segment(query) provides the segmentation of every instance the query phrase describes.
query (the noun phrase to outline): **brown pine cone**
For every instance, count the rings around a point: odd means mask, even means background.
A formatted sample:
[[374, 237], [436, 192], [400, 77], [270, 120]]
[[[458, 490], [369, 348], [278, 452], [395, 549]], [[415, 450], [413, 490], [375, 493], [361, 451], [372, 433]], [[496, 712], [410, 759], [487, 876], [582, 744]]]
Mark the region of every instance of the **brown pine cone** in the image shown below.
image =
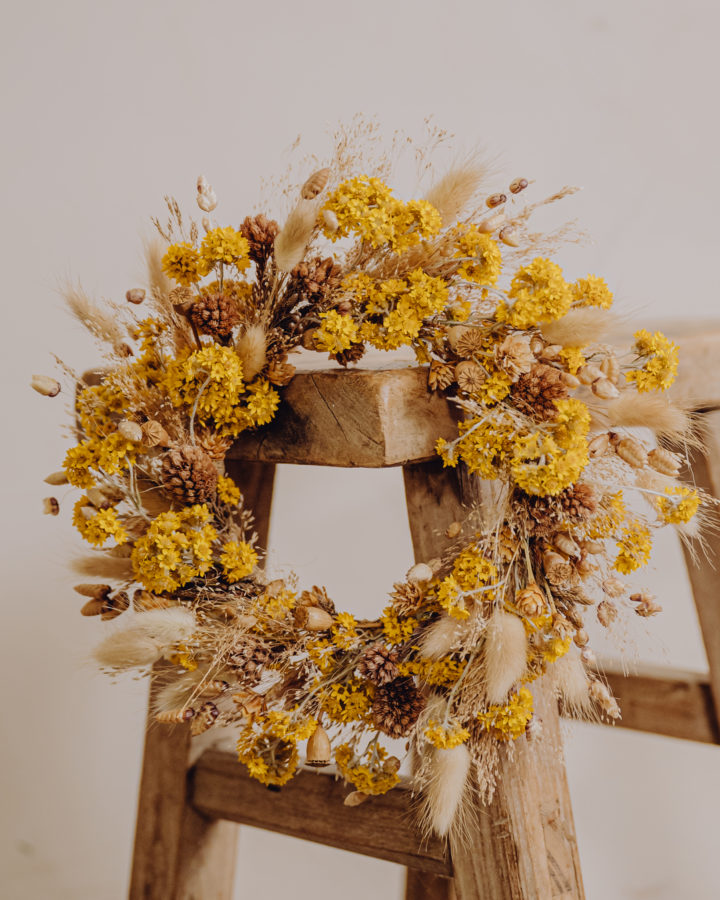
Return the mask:
[[262, 675], [262, 670], [269, 662], [271, 658], [271, 652], [260, 642], [251, 639], [241, 645], [230, 654], [227, 659], [228, 666], [237, 672], [238, 676], [247, 682], [258, 683]]
[[518, 497], [526, 514], [526, 521], [529, 528], [536, 532], [555, 531], [561, 525], [577, 525], [589, 519], [597, 511], [597, 503], [593, 488], [589, 485], [580, 483], [573, 485], [553, 497], [534, 496], [518, 492]]
[[336, 608], [334, 602], [328, 595], [324, 587], [313, 586], [311, 590], [304, 590], [301, 594], [298, 605], [310, 607], [318, 607], [332, 615], [336, 615]]
[[311, 260], [301, 262], [292, 270], [293, 286], [294, 291], [304, 296], [312, 302], [317, 302], [326, 298], [331, 291], [338, 285], [340, 271], [330, 257], [324, 259], [317, 257]]
[[361, 359], [365, 352], [365, 344], [361, 343], [352, 344], [351, 347], [338, 353], [333, 355], [333, 358], [341, 365], [345, 367], [350, 364], [358, 362]]
[[416, 583], [405, 582], [393, 584], [393, 590], [390, 595], [393, 607], [397, 610], [400, 615], [408, 615], [417, 609], [423, 597], [423, 593], [421, 589]]
[[203, 428], [196, 432], [198, 441], [203, 449], [212, 459], [217, 460], [223, 459], [234, 442], [233, 438], [223, 436], [210, 428]]
[[163, 459], [161, 472], [163, 485], [166, 491], [185, 505], [202, 503], [213, 495], [217, 486], [218, 474], [213, 462], [204, 450], [191, 444], [187, 444], [178, 448], [170, 450]]
[[384, 685], [394, 680], [399, 676], [397, 652], [378, 641], [366, 648], [357, 668], [360, 675], [378, 686]]
[[425, 705], [425, 700], [418, 690], [412, 678], [403, 677], [394, 680], [385, 685], [379, 686], [376, 690], [372, 708], [373, 722], [376, 728], [391, 737], [398, 738], [407, 735], [417, 720]]
[[239, 229], [243, 237], [248, 241], [250, 258], [260, 268], [264, 268], [268, 258], [272, 252], [275, 238], [280, 230], [279, 224], [274, 220], [270, 220], [261, 214], [253, 217], [246, 217]]
[[529, 372], [520, 376], [512, 389], [511, 395], [515, 406], [522, 412], [537, 420], [556, 418], [557, 410], [554, 401], [566, 398], [569, 392], [559, 369], [538, 362]]
[[237, 304], [233, 298], [222, 292], [204, 292], [196, 302], [190, 307], [189, 316], [199, 333], [206, 334], [221, 343], [227, 339], [240, 321], [240, 316]]

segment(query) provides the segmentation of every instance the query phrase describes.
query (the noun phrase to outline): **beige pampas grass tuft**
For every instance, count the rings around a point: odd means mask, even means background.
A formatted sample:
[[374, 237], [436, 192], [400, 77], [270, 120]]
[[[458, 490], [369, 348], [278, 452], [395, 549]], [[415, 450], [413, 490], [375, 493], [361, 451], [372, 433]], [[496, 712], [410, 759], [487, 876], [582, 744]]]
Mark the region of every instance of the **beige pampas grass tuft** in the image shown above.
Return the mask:
[[484, 662], [487, 700], [492, 704], [497, 704], [505, 701], [511, 688], [522, 676], [526, 669], [527, 651], [527, 639], [523, 622], [519, 617], [501, 610], [495, 610], [490, 618], [485, 634]]
[[448, 615], [444, 615], [434, 622], [425, 632], [420, 641], [420, 653], [423, 657], [431, 659], [438, 659], [448, 654], [462, 639], [463, 634], [466, 629], [465, 623]]
[[443, 226], [447, 227], [456, 223], [468, 206], [489, 173], [489, 169], [486, 164], [476, 160], [469, 160], [453, 167], [431, 188], [424, 199], [437, 209], [441, 217]]
[[692, 419], [689, 412], [673, 403], [664, 397], [650, 392], [642, 393], [628, 390], [606, 407], [609, 425], [613, 427], [645, 427], [659, 435], [678, 440], [687, 440], [692, 431]]
[[274, 247], [274, 253], [276, 265], [281, 272], [289, 272], [303, 259], [317, 221], [319, 202], [315, 199], [305, 199], [301, 198], [291, 212], [281, 230], [275, 238]]
[[597, 718], [594, 705], [589, 692], [590, 682], [579, 654], [569, 653], [557, 660], [553, 667], [555, 682], [555, 688], [562, 702], [564, 713], [572, 717], [583, 718]]
[[198, 669], [194, 671], [185, 673], [179, 677], [167, 682], [157, 693], [153, 701], [153, 712], [157, 714], [187, 707], [193, 695], [197, 693], [199, 686], [207, 674], [203, 669]]
[[108, 343], [114, 347], [122, 344], [124, 340], [124, 330], [110, 311], [106, 311], [93, 302], [78, 283], [77, 285], [67, 284], [60, 290], [71, 312], [88, 330], [96, 339]]
[[602, 309], [594, 307], [586, 307], [572, 310], [560, 319], [552, 322], [541, 325], [541, 333], [551, 344], [565, 347], [574, 346], [581, 346], [591, 342], [596, 343], [611, 331], [616, 323], [613, 315]]
[[162, 260], [167, 248], [165, 243], [155, 238], [147, 238], [144, 244], [144, 249], [147, 268], [147, 275], [152, 297], [160, 306], [172, 309], [168, 296], [174, 284], [163, 271]]
[[102, 667], [119, 670], [133, 667], [151, 665], [162, 657], [163, 653], [173, 645], [188, 639], [196, 628], [195, 616], [185, 609], [174, 607], [166, 609], [154, 610], [136, 614], [131, 620], [131, 624], [107, 636], [95, 650], [93, 656]]
[[454, 824], [468, 785], [468, 776], [471, 760], [469, 751], [464, 743], [450, 749], [431, 748], [428, 766], [428, 779], [423, 790], [423, 801], [422, 821], [441, 838], [447, 836]]
[[250, 325], [236, 341], [235, 349], [242, 363], [244, 380], [249, 383], [264, 367], [266, 363], [267, 335], [265, 329], [260, 325]]

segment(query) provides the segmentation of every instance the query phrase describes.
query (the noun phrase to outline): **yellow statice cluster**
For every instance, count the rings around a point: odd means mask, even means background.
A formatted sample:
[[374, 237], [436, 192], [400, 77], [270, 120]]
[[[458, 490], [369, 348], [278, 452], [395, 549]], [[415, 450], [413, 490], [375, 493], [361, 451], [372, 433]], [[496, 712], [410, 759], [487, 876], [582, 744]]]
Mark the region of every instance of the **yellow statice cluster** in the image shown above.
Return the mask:
[[456, 466], [460, 459], [466, 464], [470, 473], [490, 480], [498, 477], [504, 465], [509, 459], [516, 430], [510, 418], [501, 413], [481, 419], [474, 417], [461, 422], [458, 427], [460, 437], [451, 443], [441, 438], [436, 442], [436, 450], [442, 457], [444, 466]]
[[182, 242], [169, 246], [162, 260], [162, 267], [165, 274], [181, 285], [188, 286], [196, 283], [203, 277], [209, 274], [217, 264], [232, 265], [241, 271], [249, 266], [249, 244], [242, 234], [231, 227], [219, 227], [206, 232], [199, 249], [187, 242]]
[[242, 496], [240, 490], [232, 479], [226, 476], [219, 476], [217, 484], [217, 493], [220, 500], [224, 503], [234, 506], [240, 502]]
[[497, 242], [489, 235], [480, 232], [476, 225], [470, 225], [455, 242], [455, 258], [460, 258], [464, 260], [458, 271], [458, 276], [466, 280], [482, 285], [495, 285], [501, 272], [502, 266], [502, 256]]
[[171, 511], [160, 514], [150, 525], [145, 534], [135, 542], [131, 556], [135, 578], [151, 592], [174, 591], [195, 577], [204, 575], [212, 566], [212, 545], [217, 537], [217, 531], [210, 523], [211, 514], [205, 505], [195, 504], [177, 512]]
[[362, 175], [343, 182], [333, 191], [323, 207], [325, 236], [333, 240], [353, 234], [374, 248], [386, 245], [394, 252], [399, 253], [439, 233], [442, 223], [439, 212], [427, 201], [410, 201], [405, 203], [394, 197], [390, 188], [377, 178]]
[[441, 724], [431, 719], [427, 727], [424, 732], [426, 739], [434, 746], [439, 749], [451, 749], [464, 743], [470, 738], [470, 731], [456, 722]]
[[393, 606], [388, 606], [384, 610], [380, 620], [382, 624], [385, 641], [390, 645], [399, 645], [404, 643], [409, 640], [418, 625], [418, 620], [413, 617], [401, 617]]
[[258, 561], [258, 555], [251, 545], [246, 542], [230, 541], [224, 544], [219, 560], [226, 578], [231, 583], [239, 581], [252, 573]]
[[370, 713], [374, 688], [372, 684], [353, 677], [341, 683], [335, 683], [321, 689], [318, 693], [318, 697], [322, 710], [335, 722], [342, 724], [358, 721], [366, 720]]
[[386, 749], [374, 744], [361, 756], [357, 756], [350, 745], [342, 744], [335, 750], [335, 758], [338, 770], [344, 779], [353, 785], [357, 790], [369, 795], [379, 795], [385, 793], [397, 785], [399, 781], [399, 761], [393, 757], [388, 758]]
[[689, 522], [695, 515], [700, 505], [700, 497], [697, 491], [685, 486], [666, 487], [667, 497], [657, 497], [657, 505], [664, 522], [668, 524], [681, 524]]
[[288, 782], [294, 776], [298, 762], [298, 753], [297, 742], [309, 739], [317, 726], [317, 720], [310, 716], [301, 716], [281, 711], [270, 711], [259, 718], [249, 721], [241, 733], [236, 745], [239, 761], [245, 765], [249, 774], [263, 784], [280, 786]]
[[561, 318], [569, 311], [573, 301], [573, 293], [571, 287], [565, 280], [560, 266], [548, 259], [538, 257], [528, 265], [520, 268], [512, 279], [508, 297], [513, 303], [509, 307], [505, 301], [501, 301], [496, 311], [496, 317], [498, 321], [507, 323], [518, 329], [524, 329]]
[[273, 589], [269, 589], [257, 597], [253, 609], [256, 614], [260, 617], [266, 617], [275, 621], [281, 621], [287, 618], [290, 613], [297, 605], [297, 596], [295, 592], [285, 588], [277, 590]]
[[94, 509], [87, 496], [83, 496], [74, 504], [72, 522], [85, 540], [96, 546], [102, 546], [109, 538], [113, 537], [118, 545], [124, 543], [128, 540], [128, 534], [119, 519], [115, 508], [97, 509], [92, 516], [86, 516], [85, 511]]
[[598, 540], [610, 537], [617, 533], [626, 517], [627, 511], [621, 490], [614, 494], [603, 496], [598, 504], [597, 512], [590, 519], [585, 529], [585, 537]]
[[577, 306], [594, 306], [609, 310], [613, 303], [614, 297], [607, 284], [603, 278], [590, 274], [585, 277], [576, 281], [572, 286], [572, 290], [574, 301]]
[[341, 612], [336, 617], [331, 633], [332, 644], [338, 649], [348, 650], [357, 645], [359, 638], [357, 631], [355, 618], [349, 612]]
[[451, 573], [442, 580], [436, 589], [436, 597], [439, 604], [454, 618], [465, 619], [470, 615], [469, 600], [471, 606], [473, 601], [490, 601], [495, 597], [494, 586], [497, 579], [497, 569], [476, 546], [471, 545], [463, 550], [455, 559]]
[[420, 682], [432, 686], [451, 686], [456, 683], [467, 664], [466, 660], [456, 660], [449, 656], [445, 656], [438, 659], [432, 659], [421, 657], [405, 660], [399, 663], [398, 668], [400, 675], [405, 677], [416, 676]]
[[679, 363], [677, 346], [658, 330], [653, 334], [643, 329], [635, 333], [635, 339], [634, 350], [638, 357], [646, 360], [641, 369], [629, 371], [626, 375], [627, 381], [635, 383], [638, 391], [643, 392], [658, 390], [664, 391], [671, 386], [675, 379]]
[[623, 530], [621, 539], [617, 543], [619, 553], [613, 567], [622, 574], [628, 574], [645, 565], [649, 562], [652, 546], [651, 532], [650, 527], [638, 520], [629, 523], [627, 527]]
[[85, 488], [92, 487], [97, 481], [91, 470], [100, 471], [106, 474], [119, 474], [135, 461], [138, 451], [138, 444], [129, 440], [116, 431], [106, 437], [93, 437], [81, 442], [67, 451], [63, 464], [69, 483], [76, 487]]
[[335, 309], [320, 314], [321, 324], [314, 335], [316, 348], [334, 355], [350, 348], [353, 344], [358, 342], [359, 327], [350, 315], [339, 314]]
[[485, 712], [478, 714], [477, 719], [481, 726], [499, 740], [515, 740], [523, 735], [526, 731], [533, 714], [533, 698], [531, 692], [526, 688], [522, 688], [511, 696], [507, 704], [490, 706]]

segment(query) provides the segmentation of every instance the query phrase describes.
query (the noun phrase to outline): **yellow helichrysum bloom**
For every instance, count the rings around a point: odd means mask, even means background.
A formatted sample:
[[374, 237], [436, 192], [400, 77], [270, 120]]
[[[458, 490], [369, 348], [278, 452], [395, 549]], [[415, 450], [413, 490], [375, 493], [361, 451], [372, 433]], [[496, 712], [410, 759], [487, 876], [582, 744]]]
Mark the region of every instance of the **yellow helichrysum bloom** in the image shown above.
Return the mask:
[[197, 249], [187, 242], [183, 242], [169, 246], [162, 260], [162, 266], [164, 273], [181, 285], [190, 285], [196, 283], [201, 278], [201, 259]]
[[310, 716], [302, 716], [280, 711], [270, 711], [263, 717], [250, 720], [240, 734], [237, 744], [238, 760], [246, 765], [250, 776], [267, 785], [281, 786], [292, 778], [297, 768], [298, 760], [297, 742], [308, 738], [317, 727], [317, 720]]
[[249, 265], [249, 244], [242, 234], [231, 227], [218, 227], [206, 233], [200, 246], [198, 270], [202, 276], [208, 274], [217, 263], [222, 263], [226, 265], [233, 265], [239, 270], [245, 270]]
[[434, 746], [440, 749], [451, 749], [460, 745], [468, 740], [470, 736], [469, 730], [461, 726], [460, 723], [454, 722], [443, 725], [438, 723], [434, 720], [430, 720], [427, 727], [424, 732], [426, 739]]
[[419, 658], [400, 662], [398, 666], [400, 676], [417, 676], [420, 682], [432, 686], [451, 686], [455, 684], [467, 665], [467, 660], [455, 660], [450, 655], [436, 659]]
[[650, 528], [638, 520], [634, 520], [623, 531], [621, 539], [616, 543], [620, 552], [614, 563], [613, 567], [622, 574], [628, 574], [645, 565], [649, 562], [652, 545]]
[[92, 486], [96, 481], [90, 470], [101, 470], [107, 474], [117, 474], [125, 469], [129, 464], [134, 462], [138, 451], [138, 445], [133, 441], [129, 441], [116, 431], [105, 437], [93, 437], [68, 450], [63, 464], [69, 481], [75, 486], [84, 488]]
[[520, 268], [513, 278], [508, 295], [514, 302], [510, 308], [502, 301], [496, 312], [497, 319], [521, 330], [545, 322], [549, 322], [560, 318], [568, 312], [573, 302], [572, 290], [563, 277], [562, 270], [557, 264], [547, 259], [538, 257], [528, 265]]
[[235, 506], [240, 502], [242, 494], [240, 490], [232, 479], [226, 476], [220, 476], [218, 479], [217, 490], [218, 496], [221, 501], [229, 505]]
[[368, 683], [353, 677], [342, 683], [336, 683], [324, 688], [318, 692], [318, 697], [321, 707], [331, 720], [343, 724], [367, 719], [370, 713], [374, 687]]
[[321, 323], [320, 327], [315, 333], [315, 344], [318, 350], [326, 351], [331, 354], [337, 354], [349, 348], [358, 341], [358, 324], [348, 315], [343, 315], [334, 310], [320, 314]]
[[280, 399], [279, 394], [266, 379], [256, 379], [247, 389], [247, 412], [254, 426], [266, 425], [272, 420], [279, 405]]
[[168, 364], [164, 384], [174, 406], [185, 405], [193, 409], [197, 401], [197, 415], [200, 422], [205, 422], [211, 417], [220, 422], [225, 420], [239, 403], [245, 388], [241, 361], [233, 349], [212, 344], [188, 354], [178, 356]]
[[418, 620], [413, 617], [400, 617], [394, 607], [388, 606], [383, 612], [381, 619], [384, 637], [388, 644], [393, 645], [397, 645], [405, 643], [411, 636], [418, 624]]
[[515, 740], [525, 733], [533, 713], [533, 698], [531, 693], [527, 688], [522, 688], [512, 696], [506, 705], [491, 705], [486, 712], [477, 715], [479, 724], [499, 740]]
[[335, 757], [338, 770], [345, 780], [353, 785], [357, 790], [370, 795], [377, 795], [385, 793], [397, 785], [399, 781], [398, 766], [391, 760], [387, 760], [387, 751], [380, 746], [371, 744], [361, 756], [356, 756], [351, 746], [347, 744], [342, 744], [335, 750]]
[[459, 236], [455, 243], [456, 252], [453, 257], [465, 259], [458, 271], [458, 275], [465, 280], [484, 285], [495, 285], [502, 269], [502, 256], [497, 242], [488, 234], [480, 233], [475, 225], [471, 225], [466, 231]]
[[194, 505], [177, 512], [173, 511], [162, 513], [151, 523], [146, 533], [135, 542], [131, 556], [131, 560], [136, 579], [152, 592], [172, 591], [185, 584], [194, 577], [204, 575], [212, 565], [212, 543], [217, 537], [217, 531], [209, 523], [210, 513], [205, 505]]
[[575, 375], [583, 365], [587, 364], [583, 351], [583, 347], [578, 346], [576, 347], [565, 347], [560, 350], [558, 354], [564, 365], [565, 370], [571, 374]]
[[345, 612], [341, 612], [336, 616], [334, 625], [331, 631], [331, 641], [337, 649], [349, 650], [358, 643], [359, 637], [356, 630], [356, 621], [352, 614]]
[[286, 619], [291, 611], [295, 608], [297, 600], [296, 593], [290, 590], [284, 588], [277, 591], [267, 591], [256, 598], [254, 609], [255, 613], [261, 616], [266, 616], [273, 620], [278, 621]]
[[114, 537], [117, 544], [122, 544], [128, 540], [128, 535], [121, 523], [114, 508], [100, 509], [91, 517], [86, 518], [81, 509], [93, 508], [87, 496], [83, 496], [75, 503], [72, 519], [73, 523], [85, 540], [96, 546], [102, 546], [110, 537]]
[[250, 544], [243, 542], [231, 541], [224, 544], [220, 559], [226, 579], [230, 582], [236, 582], [250, 575], [259, 561], [257, 554]]
[[679, 524], [689, 522], [697, 512], [700, 504], [700, 497], [697, 491], [685, 486], [666, 487], [667, 497], [656, 498], [656, 503], [664, 522], [668, 524]]
[[612, 305], [614, 298], [605, 281], [603, 278], [590, 274], [585, 278], [579, 279], [572, 285], [573, 299], [578, 306], [596, 306], [605, 309], [609, 309]]
[[665, 390], [671, 386], [675, 379], [678, 367], [678, 347], [659, 331], [651, 335], [649, 331], [643, 329], [635, 333], [635, 342], [634, 349], [638, 357], [646, 359], [642, 369], [629, 372], [626, 376], [627, 382], [635, 382], [638, 391], [643, 392], [655, 390]]

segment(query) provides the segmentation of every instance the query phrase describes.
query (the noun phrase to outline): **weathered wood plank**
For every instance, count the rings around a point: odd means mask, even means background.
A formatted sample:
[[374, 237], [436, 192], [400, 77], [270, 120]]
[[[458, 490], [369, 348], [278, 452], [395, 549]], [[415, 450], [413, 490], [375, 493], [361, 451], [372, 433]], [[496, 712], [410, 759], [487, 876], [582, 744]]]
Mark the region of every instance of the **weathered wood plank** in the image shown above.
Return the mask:
[[432, 875], [428, 873], [415, 870], [407, 869], [405, 887], [405, 900], [456, 900], [453, 879], [442, 876]]
[[[452, 848], [455, 882], [454, 887], [458, 900], [581, 900], [584, 896], [568, 786], [564, 766], [557, 704], [552, 692], [538, 683], [534, 684], [535, 714], [542, 725], [540, 737], [529, 743], [525, 737], [515, 741], [513, 758], [502, 760], [494, 797], [490, 805], [477, 807], [470, 813], [469, 840]], [[441, 554], [447, 543], [445, 528], [462, 515], [464, 491], [461, 486], [461, 471], [443, 468], [434, 461], [404, 467], [405, 486], [414, 553], [419, 562]]]
[[331, 775], [303, 770], [279, 791], [271, 791], [250, 777], [232, 754], [208, 750], [197, 762], [193, 770], [191, 802], [198, 811], [210, 817], [217, 817], [394, 862], [425, 872], [448, 876], [453, 872], [443, 843], [437, 839], [423, 843], [412, 825], [409, 791], [401, 788], [371, 799], [356, 807], [344, 807], [343, 800], [349, 790]]

